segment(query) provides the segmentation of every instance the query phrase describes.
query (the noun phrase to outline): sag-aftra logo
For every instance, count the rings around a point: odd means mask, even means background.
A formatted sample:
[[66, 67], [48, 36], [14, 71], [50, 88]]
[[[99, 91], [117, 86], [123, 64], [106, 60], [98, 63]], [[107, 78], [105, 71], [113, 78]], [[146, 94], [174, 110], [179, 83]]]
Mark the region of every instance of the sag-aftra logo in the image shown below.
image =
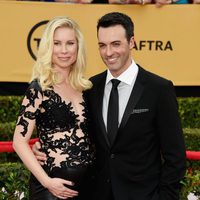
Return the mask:
[[43, 20], [45, 21], [41, 21], [34, 25], [31, 29], [28, 35], [27, 40], [27, 45], [28, 51], [31, 56], [35, 61], [36, 59], [36, 54], [41, 38], [41, 36], [45, 26], [48, 22], [48, 20]]

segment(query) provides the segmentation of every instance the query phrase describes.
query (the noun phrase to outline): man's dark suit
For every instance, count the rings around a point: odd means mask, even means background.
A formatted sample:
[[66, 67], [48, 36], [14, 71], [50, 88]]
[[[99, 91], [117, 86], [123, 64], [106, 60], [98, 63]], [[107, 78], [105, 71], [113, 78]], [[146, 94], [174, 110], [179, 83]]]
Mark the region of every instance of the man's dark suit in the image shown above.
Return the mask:
[[103, 96], [107, 71], [90, 78], [94, 85], [89, 94], [89, 103], [91, 107], [93, 126], [94, 124], [94, 133], [97, 151], [97, 184], [94, 200], [110, 200], [109, 193], [112, 187], [113, 195], [115, 200], [174, 200], [178, 199], [178, 193], [180, 188], [179, 181], [184, 176], [185, 168], [185, 149], [180, 121], [177, 109], [177, 103], [172, 83], [139, 67], [139, 72], [118, 131], [113, 143], [109, 144], [107, 134], [102, 115], [102, 110]]

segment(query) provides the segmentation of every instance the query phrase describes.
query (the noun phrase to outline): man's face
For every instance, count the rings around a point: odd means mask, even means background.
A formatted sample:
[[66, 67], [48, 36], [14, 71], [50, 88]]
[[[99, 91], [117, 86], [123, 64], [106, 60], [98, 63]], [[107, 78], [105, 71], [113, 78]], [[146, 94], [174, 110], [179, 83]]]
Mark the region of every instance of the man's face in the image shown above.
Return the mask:
[[132, 37], [129, 42], [127, 40], [125, 30], [121, 25], [115, 25], [117, 26], [106, 27], [108, 28], [101, 27], [99, 28], [98, 33], [98, 37], [99, 51], [102, 59], [114, 77], [118, 76], [122, 73], [130, 66], [131, 62], [131, 49], [133, 48], [134, 44], [134, 38]]

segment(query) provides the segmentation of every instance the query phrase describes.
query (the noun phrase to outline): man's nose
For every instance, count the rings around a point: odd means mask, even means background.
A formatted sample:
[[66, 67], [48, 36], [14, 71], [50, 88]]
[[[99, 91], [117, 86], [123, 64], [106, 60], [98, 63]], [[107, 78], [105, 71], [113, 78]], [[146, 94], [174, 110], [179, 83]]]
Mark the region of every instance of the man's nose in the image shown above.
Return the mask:
[[113, 52], [111, 47], [108, 46], [106, 49], [106, 56], [111, 56]]

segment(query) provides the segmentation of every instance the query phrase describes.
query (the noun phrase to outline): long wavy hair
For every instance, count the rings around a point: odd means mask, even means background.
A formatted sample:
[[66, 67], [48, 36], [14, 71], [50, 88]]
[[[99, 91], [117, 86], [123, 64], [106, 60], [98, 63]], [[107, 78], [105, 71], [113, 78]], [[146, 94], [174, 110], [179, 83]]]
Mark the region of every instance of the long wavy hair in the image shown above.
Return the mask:
[[49, 89], [54, 85], [59, 83], [60, 80], [58, 75], [54, 69], [52, 63], [53, 41], [54, 33], [57, 28], [62, 27], [67, 27], [73, 29], [75, 33], [78, 44], [78, 50], [76, 62], [71, 66], [69, 76], [69, 82], [73, 88], [80, 91], [88, 89], [92, 87], [92, 83], [88, 79], [84, 78], [84, 74], [86, 66], [86, 53], [84, 39], [79, 27], [77, 23], [73, 20], [68, 17], [64, 16], [58, 16], [48, 22], [42, 36], [37, 54], [37, 58], [35, 63], [33, 69], [31, 80], [37, 79], [41, 86], [42, 90]]

